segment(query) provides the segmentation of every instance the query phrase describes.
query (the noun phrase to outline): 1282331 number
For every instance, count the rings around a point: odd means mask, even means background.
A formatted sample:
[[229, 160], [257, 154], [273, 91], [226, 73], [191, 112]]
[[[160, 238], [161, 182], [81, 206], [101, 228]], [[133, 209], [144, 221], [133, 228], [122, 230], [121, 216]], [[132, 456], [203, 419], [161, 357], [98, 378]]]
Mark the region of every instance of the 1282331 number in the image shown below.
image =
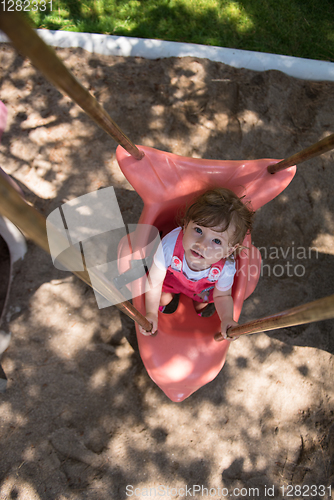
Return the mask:
[[39, 11], [44, 12], [48, 10], [52, 13], [52, 0], [47, 1], [45, 0], [2, 0], [1, 3], [4, 11], [13, 12], [15, 11], [20, 12], [20, 11], [27, 12], [37, 12]]

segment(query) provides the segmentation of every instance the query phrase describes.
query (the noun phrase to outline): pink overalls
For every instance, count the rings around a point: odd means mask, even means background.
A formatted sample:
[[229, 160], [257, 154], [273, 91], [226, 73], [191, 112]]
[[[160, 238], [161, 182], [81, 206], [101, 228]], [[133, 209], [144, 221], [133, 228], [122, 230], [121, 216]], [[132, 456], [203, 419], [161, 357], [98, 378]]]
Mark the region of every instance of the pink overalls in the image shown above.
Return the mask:
[[213, 291], [216, 283], [222, 271], [225, 264], [225, 258], [219, 261], [211, 266], [208, 276], [197, 281], [190, 280], [183, 274], [182, 269], [184, 250], [182, 242], [183, 237], [183, 233], [181, 229], [176, 242], [173, 253], [171, 264], [168, 268], [164, 282], [162, 291], [176, 294], [180, 292], [198, 302], [213, 302]]

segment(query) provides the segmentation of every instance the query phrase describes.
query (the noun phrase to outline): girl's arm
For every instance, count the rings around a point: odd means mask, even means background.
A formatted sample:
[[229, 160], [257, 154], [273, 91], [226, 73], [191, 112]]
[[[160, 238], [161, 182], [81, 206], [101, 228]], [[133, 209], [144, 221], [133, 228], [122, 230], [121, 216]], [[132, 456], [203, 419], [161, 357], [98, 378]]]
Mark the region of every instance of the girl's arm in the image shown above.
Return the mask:
[[224, 291], [219, 290], [215, 287], [213, 294], [214, 303], [218, 314], [220, 318], [221, 322], [221, 339], [219, 340], [227, 339], [226, 332], [227, 328], [234, 326], [238, 324], [233, 319], [233, 299], [231, 295], [231, 289]]
[[157, 328], [158, 320], [158, 313], [162, 289], [163, 282], [165, 278], [166, 274], [166, 270], [162, 270], [153, 263], [146, 282], [145, 302], [146, 308], [146, 317], [152, 324], [152, 331], [148, 332], [139, 326], [140, 332], [145, 335], [151, 335], [156, 332]]

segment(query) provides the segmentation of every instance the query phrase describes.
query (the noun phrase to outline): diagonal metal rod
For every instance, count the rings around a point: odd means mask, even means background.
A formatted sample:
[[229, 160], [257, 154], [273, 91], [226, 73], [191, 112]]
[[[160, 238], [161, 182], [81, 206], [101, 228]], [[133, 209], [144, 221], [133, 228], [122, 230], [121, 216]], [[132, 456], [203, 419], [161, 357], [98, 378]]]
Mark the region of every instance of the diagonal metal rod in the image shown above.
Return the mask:
[[[4, 177], [0, 176], [0, 214], [6, 217], [34, 242], [47, 252], [50, 253], [46, 229], [46, 219], [33, 207], [27, 203]], [[104, 297], [114, 303], [123, 312], [146, 330], [150, 331], [152, 327], [151, 323], [138, 311], [134, 307], [130, 302], [126, 300], [113, 284], [108, 281], [102, 274], [93, 269], [90, 273], [94, 272], [94, 288]], [[62, 264], [88, 285], [92, 286], [88, 271], [71, 271], [77, 268], [78, 261], [82, 262], [80, 252], [76, 252], [74, 247], [72, 247], [73, 251], [70, 255], [63, 257]], [[53, 236], [57, 240], [62, 248], [61, 240], [64, 236], [54, 227]]]
[[61, 91], [66, 94], [75, 102], [102, 128], [119, 144], [136, 159], [141, 160], [145, 154], [137, 148], [123, 132], [93, 96], [88, 92], [65, 66], [56, 54], [54, 50], [45, 43], [30, 26], [24, 17], [16, 12], [9, 12], [2, 10], [5, 8], [0, 6], [0, 29], [5, 32], [18, 51], [29, 58], [35, 67], [41, 71], [47, 79]]
[[269, 165], [267, 169], [269, 173], [273, 174], [285, 169], [299, 164], [305, 161], [309, 160], [326, 152], [334, 148], [334, 133], [324, 139], [287, 158], [275, 164]]
[[[244, 324], [229, 328], [227, 331], [227, 338], [233, 338], [242, 335], [246, 335], [256, 333], [308, 323], [334, 318], [334, 295], [332, 295], [327, 297], [304, 304], [270, 316], [248, 322]], [[216, 340], [223, 340], [219, 332], [215, 337]]]

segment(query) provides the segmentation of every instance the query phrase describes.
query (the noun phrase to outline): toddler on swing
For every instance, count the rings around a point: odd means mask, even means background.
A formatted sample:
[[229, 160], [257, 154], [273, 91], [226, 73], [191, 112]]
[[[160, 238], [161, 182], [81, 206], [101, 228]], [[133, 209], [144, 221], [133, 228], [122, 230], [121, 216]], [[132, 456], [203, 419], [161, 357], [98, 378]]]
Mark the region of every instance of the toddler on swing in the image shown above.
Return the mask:
[[156, 332], [158, 328], [158, 312], [172, 300], [175, 294], [183, 293], [193, 299], [195, 308], [198, 313], [210, 303], [214, 304], [221, 321], [221, 333], [222, 339], [226, 338], [226, 330], [230, 327], [238, 324], [233, 320], [233, 301], [231, 293], [235, 272], [235, 255], [243, 248], [242, 243], [246, 234], [251, 231], [254, 212], [248, 207], [230, 190], [223, 188], [218, 188], [206, 192], [197, 198], [187, 210], [181, 221], [181, 226], [173, 230], [164, 237], [155, 254], [150, 274], [152, 288], [145, 292], [146, 317], [152, 324], [152, 332], [147, 332], [140, 327], [140, 332], [145, 335], [150, 335]]

